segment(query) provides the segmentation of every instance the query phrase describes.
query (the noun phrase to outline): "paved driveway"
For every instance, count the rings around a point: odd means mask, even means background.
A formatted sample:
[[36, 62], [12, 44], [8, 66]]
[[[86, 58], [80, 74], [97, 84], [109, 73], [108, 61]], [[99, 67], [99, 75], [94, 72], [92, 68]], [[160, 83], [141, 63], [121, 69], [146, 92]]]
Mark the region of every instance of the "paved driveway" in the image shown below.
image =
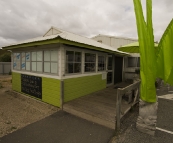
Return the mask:
[[114, 130], [104, 127], [100, 125], [94, 124], [90, 122], [72, 115], [62, 111], [60, 111], [52, 115], [30, 125], [24, 128], [5, 136], [1, 138], [0, 139], [0, 143], [106, 143], [110, 140], [113, 135]]

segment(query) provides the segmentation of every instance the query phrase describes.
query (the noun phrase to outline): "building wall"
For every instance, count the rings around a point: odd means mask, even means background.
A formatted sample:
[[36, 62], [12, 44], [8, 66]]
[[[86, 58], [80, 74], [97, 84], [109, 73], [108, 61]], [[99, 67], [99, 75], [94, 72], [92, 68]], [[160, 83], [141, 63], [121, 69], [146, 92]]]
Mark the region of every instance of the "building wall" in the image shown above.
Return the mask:
[[[41, 77], [42, 79], [42, 98], [41, 100], [45, 102], [53, 105], [56, 106], [60, 107], [60, 80], [52, 78], [42, 77]], [[13, 72], [12, 72], [12, 89], [18, 92], [19, 92], [23, 93], [21, 89], [21, 73]], [[22, 73], [22, 74], [29, 75], [29, 74]], [[28, 95], [30, 96], [35, 98], [34, 96]], [[36, 76], [39, 77], [40, 77], [40, 76]], [[25, 92], [24, 94], [26, 94]]]
[[19, 73], [12, 72], [12, 89], [18, 92], [21, 92], [21, 74]]
[[92, 39], [100, 42], [104, 44], [108, 45], [117, 49], [118, 48], [123, 45], [129, 44], [135, 42], [139, 41], [138, 40], [130, 38], [124, 38], [112, 36], [100, 35], [93, 37]]
[[0, 74], [9, 74], [11, 70], [11, 62], [0, 62]]
[[106, 88], [106, 79], [102, 79], [102, 74], [98, 74], [100, 75], [83, 76], [85, 77], [72, 78], [66, 79], [64, 81], [64, 101], [66, 102], [77, 98], [100, 90]]
[[[60, 107], [61, 87], [61, 81], [64, 81], [64, 102], [68, 102], [69, 101], [80, 97], [103, 89], [106, 88], [106, 75], [107, 63], [105, 63], [105, 70], [103, 71], [98, 71], [97, 63], [96, 66], [96, 70], [93, 72], [85, 72], [84, 69], [85, 65], [84, 61], [85, 59], [84, 54], [87, 53], [95, 53], [96, 55], [96, 64], [98, 60], [98, 55], [102, 55], [105, 56], [107, 62], [107, 53], [90, 50], [85, 49], [76, 47], [72, 47], [67, 45], [66, 46], [61, 44], [59, 47], [58, 52], [58, 72], [59, 73], [55, 74], [40, 72], [26, 71], [13, 69], [13, 90], [20, 92], [22, 92], [22, 86], [21, 88], [22, 83], [21, 74], [33, 76], [40, 77], [42, 81], [42, 85], [41, 89], [42, 93], [42, 98], [37, 98], [47, 103]], [[66, 50], [73, 50], [82, 52], [82, 66], [81, 64], [82, 69], [81, 73], [74, 73], [70, 74], [65, 72], [66, 62]], [[28, 49], [21, 50], [23, 49], [16, 51], [18, 52], [27, 51], [31, 51]], [[37, 48], [37, 50], [42, 49], [48, 49], [43, 47], [41, 48]]]

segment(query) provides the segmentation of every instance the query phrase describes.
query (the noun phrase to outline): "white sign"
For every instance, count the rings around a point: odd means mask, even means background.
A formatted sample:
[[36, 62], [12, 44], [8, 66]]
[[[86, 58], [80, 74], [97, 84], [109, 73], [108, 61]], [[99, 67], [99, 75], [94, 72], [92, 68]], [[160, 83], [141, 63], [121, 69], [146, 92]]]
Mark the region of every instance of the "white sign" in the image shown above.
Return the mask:
[[107, 77], [107, 73], [102, 73], [102, 80], [105, 80]]

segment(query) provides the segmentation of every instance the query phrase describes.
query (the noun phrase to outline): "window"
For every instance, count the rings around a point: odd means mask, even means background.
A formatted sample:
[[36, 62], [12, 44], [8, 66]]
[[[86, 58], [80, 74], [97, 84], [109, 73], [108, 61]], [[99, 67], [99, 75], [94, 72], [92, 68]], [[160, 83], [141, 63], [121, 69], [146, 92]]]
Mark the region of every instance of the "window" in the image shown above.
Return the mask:
[[22, 61], [21, 65], [21, 69], [24, 70], [30, 71], [30, 52], [22, 52], [21, 55], [22, 55], [21, 60], [22, 58], [21, 62]]
[[113, 68], [113, 59], [111, 55], [109, 55], [108, 58], [108, 67], [107, 65], [108, 70], [112, 70]]
[[32, 71], [42, 72], [42, 51], [38, 51], [36, 52], [32, 52], [32, 60], [31, 58], [32, 62], [32, 66], [30, 67], [32, 67]]
[[47, 73], [51, 73], [56, 74], [58, 71], [58, 63], [57, 65], [58, 57], [58, 51], [56, 50], [51, 50], [47, 51], [44, 51], [44, 72]]
[[128, 57], [128, 67], [140, 67], [140, 58], [138, 57]]
[[80, 73], [81, 71], [81, 52], [71, 51], [66, 51], [66, 73]]
[[19, 53], [14, 53], [13, 56], [13, 69], [20, 70], [20, 64], [21, 54]]
[[104, 71], [105, 69], [105, 65], [106, 67], [105, 62], [106, 64], [105, 57], [106, 56], [98, 56], [98, 71]]
[[97, 69], [95, 69], [96, 63], [96, 54], [86, 53], [85, 54], [85, 72], [93, 72]]
[[30, 71], [30, 52], [26, 52], [25, 54], [26, 66], [26, 70]]
[[26, 68], [25, 55], [25, 54], [26, 53], [21, 53], [22, 57], [21, 69], [23, 70], [27, 69]]

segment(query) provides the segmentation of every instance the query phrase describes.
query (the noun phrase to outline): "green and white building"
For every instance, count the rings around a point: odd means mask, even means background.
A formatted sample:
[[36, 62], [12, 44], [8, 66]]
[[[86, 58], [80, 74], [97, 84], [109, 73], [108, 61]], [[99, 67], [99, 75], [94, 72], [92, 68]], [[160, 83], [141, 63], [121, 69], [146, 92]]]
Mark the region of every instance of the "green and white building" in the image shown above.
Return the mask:
[[115, 76], [122, 71], [122, 63], [116, 65], [116, 57], [121, 57], [126, 56], [126, 53], [121, 52], [112, 47], [98, 42], [91, 39], [74, 34], [66, 31], [52, 27], [41, 37], [31, 39], [21, 42], [7, 46], [1, 47], [5, 50], [12, 50], [12, 89], [16, 91], [33, 97], [55, 106], [62, 107], [63, 103], [67, 102], [80, 97], [103, 89], [110, 85], [117, 83]]

